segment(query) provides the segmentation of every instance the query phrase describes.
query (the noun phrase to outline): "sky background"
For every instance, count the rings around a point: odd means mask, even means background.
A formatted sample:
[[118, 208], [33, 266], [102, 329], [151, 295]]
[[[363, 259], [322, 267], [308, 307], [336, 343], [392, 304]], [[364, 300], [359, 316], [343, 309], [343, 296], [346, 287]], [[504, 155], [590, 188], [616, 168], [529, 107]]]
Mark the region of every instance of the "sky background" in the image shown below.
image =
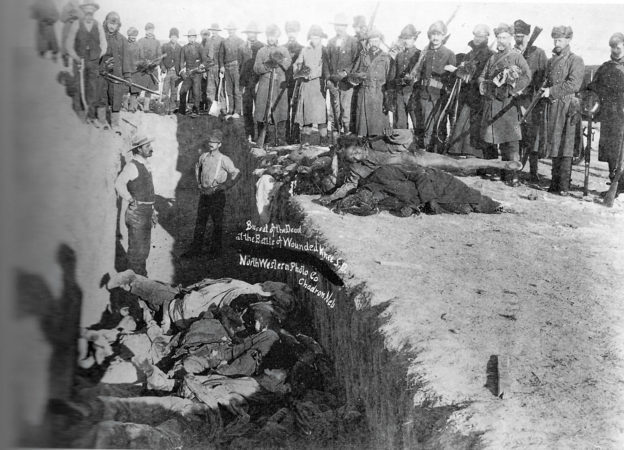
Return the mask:
[[[485, 23], [492, 28], [501, 22], [511, 23], [519, 18], [532, 25], [539, 25], [545, 30], [535, 43], [550, 53], [552, 42], [550, 32], [553, 26], [563, 24], [572, 26], [574, 33], [572, 44], [573, 51], [582, 56], [587, 64], [600, 64], [609, 58], [608, 38], [616, 31], [624, 31], [624, 4], [615, 2], [603, 3], [583, 2], [547, 3], [495, 2], [464, 2], [450, 1], [436, 2], [381, 0], [375, 25], [383, 33], [388, 44], [392, 43], [406, 24], [413, 23], [422, 33], [416, 42], [419, 49], [426, 45], [426, 30], [434, 20], [446, 20], [459, 5], [459, 11], [448, 29], [452, 36], [447, 45], [457, 53], [467, 51], [472, 30], [477, 23]], [[131, 26], [137, 27], [142, 37], [145, 22], [155, 23], [157, 39], [167, 40], [169, 28], [176, 26], [184, 35], [190, 27], [198, 31], [216, 20], [222, 27], [232, 20], [242, 29], [254, 19], [263, 31], [269, 23], [274, 23], [282, 28], [287, 20], [299, 20], [303, 28], [298, 41], [303, 42], [311, 24], [319, 24], [330, 37], [334, 35], [332, 23], [335, 14], [342, 12], [351, 20], [358, 13], [370, 18], [377, 2], [366, 0], [359, 1], [347, 0], [338, 1], [262, 0], [102, 0], [95, 18], [102, 20], [109, 11], [117, 11], [121, 17], [123, 34]], [[2, 14], [2, 24], [17, 31], [9, 36], [16, 38], [16, 45], [34, 45], [34, 23], [28, 17], [31, 0], [12, 1], [10, 14]], [[61, 8], [66, 0], [54, 0]], [[30, 30], [24, 40], [24, 29]], [[284, 33], [279, 41], [286, 41]], [[259, 40], [266, 41], [263, 33]], [[181, 42], [187, 39], [181, 35]], [[348, 33], [353, 34], [351, 26]]]

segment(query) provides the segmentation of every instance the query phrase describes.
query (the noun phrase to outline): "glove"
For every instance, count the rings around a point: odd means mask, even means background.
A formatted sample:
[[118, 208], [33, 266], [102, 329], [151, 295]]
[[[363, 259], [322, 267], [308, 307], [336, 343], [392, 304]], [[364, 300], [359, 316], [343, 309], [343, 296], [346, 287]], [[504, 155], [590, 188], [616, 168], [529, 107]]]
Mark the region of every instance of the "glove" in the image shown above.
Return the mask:
[[277, 68], [279, 65], [276, 61], [269, 59], [264, 64], [267, 69], [271, 70]]
[[114, 67], [114, 59], [112, 56], [104, 60], [104, 67], [106, 71], [111, 72], [113, 71]]
[[507, 85], [502, 85], [504, 86], [496, 87], [494, 90], [493, 97], [501, 101], [505, 100], [511, 96], [511, 90], [509, 86]]

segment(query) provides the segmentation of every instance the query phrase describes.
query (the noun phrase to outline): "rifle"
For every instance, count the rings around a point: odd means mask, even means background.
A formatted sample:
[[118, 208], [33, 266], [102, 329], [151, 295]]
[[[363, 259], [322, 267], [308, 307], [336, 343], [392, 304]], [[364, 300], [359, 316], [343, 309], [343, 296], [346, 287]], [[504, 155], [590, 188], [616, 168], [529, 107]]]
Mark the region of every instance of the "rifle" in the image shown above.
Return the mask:
[[620, 140], [620, 145], [618, 157], [618, 162], [616, 174], [614, 178], [611, 182], [609, 189], [605, 195], [604, 199], [603, 204], [608, 207], [612, 207], [614, 203], [615, 198], [617, 194], [619, 182], [622, 175], [623, 169], [623, 163], [622, 159], [624, 155], [624, 138]]
[[540, 26], [535, 26], [532, 33], [526, 46], [522, 52], [522, 56], [525, 57], [527, 56], [527, 52], [530, 47], [531, 47], [543, 30]]
[[[200, 66], [189, 71], [186, 77], [187, 78], [199, 73], [203, 73], [206, 71], [205, 67], [203, 68]], [[181, 83], [184, 81], [185, 77], [179, 76], [175, 81], [175, 85], [176, 87]]]
[[262, 128], [259, 133], [257, 143], [259, 147], [264, 147], [265, 143], [266, 135], [269, 124], [269, 120], [271, 116], [272, 104], [272, 100], [274, 85], [275, 68], [272, 68], [271, 70], [269, 82], [269, 87], [263, 120], [264, 124]]
[[101, 76], [109, 81], [117, 84], [122, 83], [127, 85], [133, 87], [158, 95], [158, 91], [152, 90], [143, 86], [127, 80], [107, 72], [103, 72], [105, 73], [101, 73]]
[[137, 69], [134, 73], [138, 73], [140, 72], [149, 75], [155, 83], [158, 83], [158, 79], [154, 76], [153, 70], [160, 65], [161, 60], [167, 55], [163, 54], [161, 56], [149, 61], [137, 64]]
[[587, 123], [587, 138], [584, 157], [585, 163], [583, 193], [584, 197], [588, 195], [588, 189], [590, 170], [590, 166], [592, 145], [593, 123], [593, 113], [591, 113], [588, 118]]
[[538, 90], [535, 94], [530, 104], [520, 120], [520, 123], [523, 124], [527, 121], [532, 111], [540, 100], [542, 99], [542, 95], [545, 89], [548, 82], [547, 76]]

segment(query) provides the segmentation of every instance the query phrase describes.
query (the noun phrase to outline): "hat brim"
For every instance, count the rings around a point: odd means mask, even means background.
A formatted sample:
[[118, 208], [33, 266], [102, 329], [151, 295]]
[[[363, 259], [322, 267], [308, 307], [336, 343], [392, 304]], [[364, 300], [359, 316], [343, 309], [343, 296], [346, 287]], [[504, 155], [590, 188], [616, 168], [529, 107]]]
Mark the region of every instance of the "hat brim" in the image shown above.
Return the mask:
[[148, 138], [145, 142], [138, 143], [134, 145], [129, 148], [129, 151], [133, 150], [141, 146], [145, 145], [154, 141], [156, 139], [152, 138]]
[[88, 3], [90, 4], [79, 5], [79, 8], [83, 10], [87, 8], [93, 8], [95, 12], [96, 11], [100, 9], [100, 7], [98, 4], [92, 3]]

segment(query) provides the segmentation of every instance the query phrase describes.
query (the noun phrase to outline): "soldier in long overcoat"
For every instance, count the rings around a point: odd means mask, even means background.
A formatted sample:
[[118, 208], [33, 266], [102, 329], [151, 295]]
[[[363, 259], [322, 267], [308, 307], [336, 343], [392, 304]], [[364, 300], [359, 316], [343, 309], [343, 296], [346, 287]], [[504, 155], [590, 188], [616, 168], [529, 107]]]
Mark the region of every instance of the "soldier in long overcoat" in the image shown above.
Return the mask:
[[[501, 24], [493, 30], [497, 38], [497, 53], [491, 56], [479, 78], [479, 86], [480, 92], [484, 97], [483, 115], [481, 125], [481, 136], [484, 141], [491, 144], [498, 144], [503, 161], [516, 161], [520, 160], [519, 149], [519, 142], [522, 138], [518, 107], [515, 102], [515, 96], [530, 84], [531, 74], [528, 65], [521, 54], [512, 50], [512, 40], [513, 28], [506, 24]], [[514, 187], [519, 184], [516, 171], [502, 171], [503, 179]]]
[[[259, 131], [263, 126], [269, 125], [265, 121], [266, 102], [270, 102], [270, 110], [268, 122], [276, 124], [278, 145], [285, 145], [286, 123], [288, 116], [288, 106], [286, 72], [291, 65], [290, 55], [286, 47], [277, 45], [281, 30], [275, 25], [269, 25], [266, 30], [267, 45], [259, 49], [254, 64], [254, 72], [260, 76], [257, 87], [256, 100], [256, 105], [253, 117], [258, 124]], [[274, 72], [272, 94], [269, 101], [270, 80], [272, 71]]]
[[411, 118], [414, 127], [416, 123], [416, 118], [415, 105], [412, 98], [413, 88], [413, 79], [410, 75], [411, 71], [418, 61], [421, 52], [415, 45], [415, 41], [420, 33], [411, 23], [403, 28], [398, 38], [403, 42], [403, 49], [396, 55], [395, 62], [396, 66], [395, 69], [396, 77], [393, 84], [396, 102], [396, 115], [394, 128], [403, 129], [408, 129], [408, 118]]
[[323, 61], [323, 48], [320, 40], [327, 37], [320, 26], [314, 25], [309, 29], [308, 37], [311, 45], [303, 48], [293, 66], [294, 74], [304, 69], [308, 74], [302, 78], [300, 96], [294, 121], [304, 128], [301, 137], [301, 143], [309, 143], [312, 130], [311, 124], [317, 124], [320, 137], [320, 146], [327, 146], [327, 112], [324, 93], [322, 89]]
[[[137, 39], [139, 33], [138, 29], [134, 27], [130, 27], [127, 31], [127, 37], [128, 41], [127, 48], [128, 56], [132, 73], [132, 82], [140, 84], [143, 82], [143, 77], [141, 73], [137, 72], [137, 67], [140, 61], [139, 50], [139, 46]], [[129, 92], [125, 94], [128, 99], [127, 106], [127, 111], [134, 113], [138, 110], [138, 97], [141, 91], [139, 88], [132, 86], [129, 87]], [[124, 104], [126, 103], [124, 99]]]
[[[296, 82], [294, 78], [293, 65], [286, 73], [288, 89], [289, 117], [287, 132], [287, 141], [292, 144], [300, 141], [300, 128], [298, 124], [290, 121], [290, 119], [295, 112], [290, 109], [293, 107], [293, 98]], [[297, 41], [297, 37], [300, 31], [300, 23], [297, 21], [287, 21], [285, 25], [285, 31], [288, 38], [286, 45], [291, 57], [291, 61], [296, 61], [303, 47], [304, 46]]]
[[549, 192], [555, 192], [561, 195], [567, 195], [570, 187], [571, 172], [575, 146], [575, 142], [579, 135], [580, 119], [580, 104], [576, 95], [580, 89], [583, 82], [585, 67], [581, 57], [571, 52], [569, 44], [574, 34], [570, 26], [558, 26], [553, 28], [551, 35], [554, 41], [553, 57], [549, 59], [546, 72], [547, 86], [543, 93], [543, 97], [550, 100], [544, 104], [546, 120], [542, 124], [545, 129], [545, 139], [539, 144], [546, 145], [546, 156], [552, 159], [552, 174]]
[[[159, 87], [159, 65], [154, 61], [161, 56], [160, 41], [155, 38], [155, 26], [151, 23], [147, 23], [145, 27], [146, 36], [138, 40], [139, 52], [139, 58], [143, 64], [155, 63], [155, 67], [150, 71], [142, 73], [142, 78], [140, 84], [146, 88], [158, 91]], [[150, 112], [149, 108], [151, 96], [151, 92], [145, 92], [143, 112]]]
[[481, 137], [480, 130], [482, 115], [482, 104], [483, 100], [479, 92], [479, 85], [478, 78], [493, 53], [488, 46], [490, 31], [488, 25], [480, 24], [473, 29], [473, 40], [468, 44], [471, 49], [467, 54], [455, 73], [463, 81], [459, 97], [459, 114], [452, 132], [449, 150], [449, 154], [469, 155], [485, 159], [495, 159], [499, 156], [497, 149], [491, 144], [485, 143]]
[[[611, 180], [615, 177], [618, 166], [618, 160], [624, 141], [624, 34], [619, 32], [612, 35], [609, 41], [611, 52], [611, 59], [601, 65], [597, 71], [593, 80], [587, 88], [596, 93], [599, 99], [600, 107], [596, 120], [600, 121], [599, 161], [608, 162], [609, 176]], [[624, 186], [621, 181], [618, 186]]]
[[[548, 59], [543, 49], [533, 45], [529, 49], [527, 46], [531, 29], [530, 25], [519, 19], [514, 22], [514, 38], [516, 43], [513, 49], [524, 55], [531, 72], [531, 82], [523, 92], [517, 97], [516, 101], [520, 108], [523, 114], [531, 103], [534, 97], [542, 87], [546, 71]], [[523, 137], [520, 145], [523, 153], [529, 152], [530, 176], [530, 181], [539, 181], [538, 170], [538, 162], [539, 158], [545, 156], [538, 153], [539, 147], [535, 145], [541, 116], [541, 108], [534, 108], [521, 126], [522, 133]]]
[[361, 136], [375, 136], [382, 135], [385, 129], [389, 128], [389, 121], [387, 113], [389, 109], [388, 98], [386, 97], [389, 84], [395, 78], [395, 66], [390, 56], [380, 49], [382, 34], [376, 30], [372, 30], [369, 34], [369, 48], [361, 53], [356, 72], [366, 75], [361, 83], [357, 98], [356, 119], [356, 135]]
[[254, 107], [256, 100], [256, 88], [258, 81], [258, 76], [254, 70], [255, 59], [258, 52], [265, 44], [257, 39], [260, 33], [260, 29], [255, 22], [251, 22], [243, 32], [247, 37], [242, 53], [242, 59], [240, 77], [240, 82], [242, 91], [243, 118], [244, 116], [245, 128], [247, 137], [253, 141], [255, 137]]
[[[120, 33], [121, 22], [119, 14], [115, 12], [109, 12], [106, 17], [103, 26], [106, 34], [107, 48], [106, 53], [102, 56], [101, 69], [114, 75], [129, 80], [132, 72], [129, 56], [127, 49], [127, 38]], [[128, 90], [128, 86], [122, 83], [114, 82], [101, 77], [99, 80], [99, 99], [97, 103], [97, 114], [99, 122], [106, 124], [107, 107], [111, 109], [111, 125], [114, 131], [120, 133], [120, 112], [122, 104], [123, 96]]]

